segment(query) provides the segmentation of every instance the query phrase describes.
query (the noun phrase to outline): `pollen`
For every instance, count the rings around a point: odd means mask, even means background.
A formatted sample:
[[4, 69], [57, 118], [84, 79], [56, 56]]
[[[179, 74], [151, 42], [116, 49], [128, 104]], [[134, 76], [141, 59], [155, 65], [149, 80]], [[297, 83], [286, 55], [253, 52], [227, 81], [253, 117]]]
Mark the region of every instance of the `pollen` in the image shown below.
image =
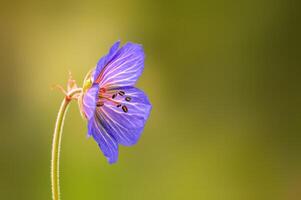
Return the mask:
[[120, 91], [117, 93], [121, 96], [124, 96], [125, 92], [124, 91]]
[[126, 113], [128, 112], [128, 108], [126, 106], [122, 106], [122, 110]]

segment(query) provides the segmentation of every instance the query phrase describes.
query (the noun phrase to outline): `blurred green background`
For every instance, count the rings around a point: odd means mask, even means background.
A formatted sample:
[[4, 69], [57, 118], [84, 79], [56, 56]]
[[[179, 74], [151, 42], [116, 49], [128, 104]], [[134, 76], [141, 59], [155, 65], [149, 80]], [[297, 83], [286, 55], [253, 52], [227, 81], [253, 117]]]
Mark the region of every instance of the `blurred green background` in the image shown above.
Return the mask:
[[62, 143], [61, 166], [61, 187], [63, 200], [114, 200], [118, 199], [129, 200], [153, 199], [164, 200], [200, 199], [209, 200], [290, 200], [301, 199], [301, 52], [300, 1], [280, 0], [211, 1], [207, 0], [165, 1], [152, 0], [144, 1], [133, 0], [129, 1], [1, 1], [0, 14], [0, 82], [1, 95], [0, 184], [0, 198], [4, 200], [32, 200], [51, 199], [50, 180], [50, 152], [55, 119], [63, 96], [60, 92], [50, 90], [52, 84], [66, 84], [69, 69], [80, 86], [85, 75], [107, 51], [113, 42], [119, 39], [123, 42], [130, 41], [143, 44], [146, 54], [145, 70], [137, 85], [147, 93], [153, 105], [153, 109], [142, 136], [137, 145], [130, 148], [121, 147], [119, 162], [114, 165], [109, 165], [94, 141], [86, 136], [86, 123], [80, 116], [75, 101], [71, 106], [66, 119]]

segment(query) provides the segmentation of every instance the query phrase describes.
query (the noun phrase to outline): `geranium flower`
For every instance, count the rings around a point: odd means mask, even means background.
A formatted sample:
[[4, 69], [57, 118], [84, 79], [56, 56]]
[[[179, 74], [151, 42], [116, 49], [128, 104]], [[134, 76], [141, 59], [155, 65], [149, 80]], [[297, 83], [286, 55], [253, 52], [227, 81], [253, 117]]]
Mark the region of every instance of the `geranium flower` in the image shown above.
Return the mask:
[[118, 158], [118, 148], [119, 144], [126, 146], [130, 146], [136, 143], [139, 139], [148, 117], [151, 110], [151, 105], [147, 97], [144, 92], [134, 87], [135, 84], [142, 72], [144, 67], [144, 54], [142, 46], [134, 43], [127, 43], [119, 49], [120, 42], [118, 40], [111, 48], [108, 54], [100, 59], [96, 66], [86, 77], [84, 82], [83, 93], [79, 100], [82, 113], [88, 121], [88, 136], [92, 136], [99, 146], [101, 150], [108, 160], [109, 163], [115, 163]]

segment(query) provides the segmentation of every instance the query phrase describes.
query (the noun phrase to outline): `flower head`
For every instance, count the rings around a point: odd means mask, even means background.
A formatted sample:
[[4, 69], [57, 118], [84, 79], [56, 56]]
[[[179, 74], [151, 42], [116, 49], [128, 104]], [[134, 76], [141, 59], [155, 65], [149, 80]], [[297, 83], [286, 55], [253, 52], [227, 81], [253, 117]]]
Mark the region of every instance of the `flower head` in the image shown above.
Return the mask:
[[135, 144], [139, 139], [151, 109], [151, 105], [147, 97], [144, 92], [134, 87], [135, 84], [142, 72], [144, 67], [144, 54], [142, 46], [134, 43], [127, 43], [119, 49], [120, 42], [118, 40], [111, 48], [108, 54], [101, 58], [94, 69], [86, 76], [83, 89], [83, 95], [79, 99], [82, 112], [88, 121], [88, 135], [93, 137], [98, 144], [102, 152], [107, 158], [109, 163], [115, 163], [118, 158], [118, 148], [119, 144], [129, 146]]

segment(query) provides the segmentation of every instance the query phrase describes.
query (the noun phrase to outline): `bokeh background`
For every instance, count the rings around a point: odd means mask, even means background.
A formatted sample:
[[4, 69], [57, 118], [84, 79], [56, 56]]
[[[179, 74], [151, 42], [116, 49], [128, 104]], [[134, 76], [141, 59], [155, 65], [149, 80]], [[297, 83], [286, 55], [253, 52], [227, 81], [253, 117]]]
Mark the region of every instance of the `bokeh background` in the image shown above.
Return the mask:
[[136, 0], [124, 1], [34, 1], [1, 1], [0, 12], [0, 85], [1, 93], [0, 186], [0, 200], [32, 200], [51, 199], [50, 180], [50, 152], [55, 119], [63, 96], [60, 92], [50, 90], [52, 84], [66, 84], [69, 69], [80, 86], [85, 75], [116, 40], [129, 41], [143, 44], [146, 54], [145, 70], [137, 85], [146, 92], [154, 106], [141, 139], [137, 145], [130, 148], [121, 146], [119, 162], [114, 165], [109, 165], [94, 141], [86, 137], [86, 122], [80, 117], [76, 102], [72, 103], [66, 119], [62, 143], [61, 168], [61, 181], [62, 199], [71, 200], [118, 200], [146, 200], [150, 199], [165, 200], [199, 199], [210, 200], [301, 200], [301, 50], [300, 1], [280, 0], [254, 0], [234, 1], [208, 0], [164, 1], [156, 0], [140, 1]]

